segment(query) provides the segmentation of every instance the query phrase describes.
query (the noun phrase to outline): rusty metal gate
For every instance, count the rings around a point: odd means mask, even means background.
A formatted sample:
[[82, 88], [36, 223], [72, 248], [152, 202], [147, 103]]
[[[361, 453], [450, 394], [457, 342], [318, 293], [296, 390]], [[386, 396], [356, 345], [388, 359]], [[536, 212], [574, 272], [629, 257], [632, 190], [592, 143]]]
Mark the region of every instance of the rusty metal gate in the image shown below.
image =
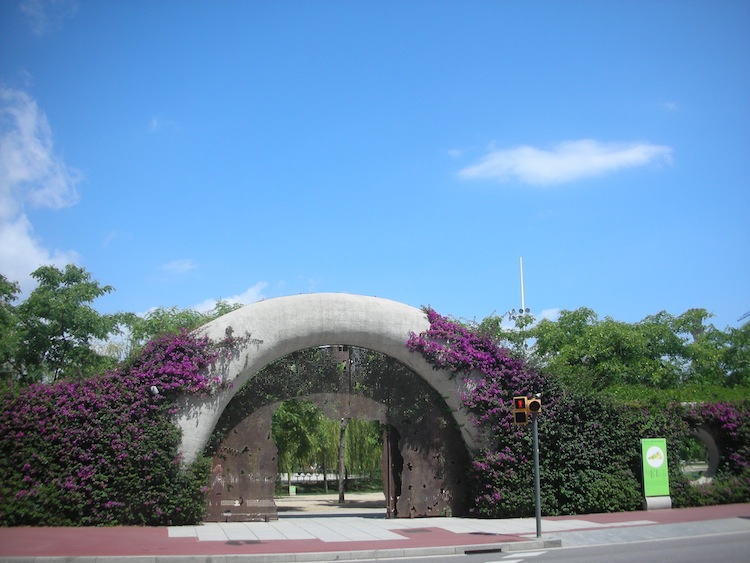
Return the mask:
[[207, 521], [244, 521], [277, 519], [278, 511], [273, 498], [278, 473], [276, 448], [271, 431], [271, 417], [282, 401], [293, 398], [309, 400], [315, 404], [330, 418], [353, 418], [378, 421], [384, 425], [382, 468], [387, 517], [405, 518], [460, 515], [464, 512], [466, 490], [464, 480], [468, 462], [468, 454], [460, 434], [441, 397], [418, 376], [400, 364], [384, 356], [365, 368], [351, 360], [352, 354], [374, 353], [340, 346], [348, 353], [349, 369], [336, 368], [336, 357], [330, 369], [304, 369], [303, 351], [297, 359], [287, 359], [253, 378], [235, 397], [222, 416], [209, 449], [213, 462], [209, 485]]

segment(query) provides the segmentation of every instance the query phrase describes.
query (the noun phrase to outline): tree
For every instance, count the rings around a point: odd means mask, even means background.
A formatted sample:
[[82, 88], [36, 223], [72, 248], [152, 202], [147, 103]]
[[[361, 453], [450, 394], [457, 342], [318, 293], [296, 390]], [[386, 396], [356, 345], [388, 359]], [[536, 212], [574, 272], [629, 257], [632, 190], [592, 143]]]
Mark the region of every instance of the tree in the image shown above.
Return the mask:
[[379, 478], [381, 470], [381, 464], [383, 449], [383, 427], [379, 422], [371, 420], [362, 420], [354, 418], [349, 421], [346, 438], [346, 464], [351, 473], [370, 478], [374, 477]]
[[651, 388], [674, 389], [689, 386], [725, 386], [743, 384], [747, 379], [750, 354], [746, 327], [721, 332], [707, 321], [713, 316], [704, 309], [691, 309], [676, 317], [664, 311], [647, 317], [637, 323], [624, 323], [608, 317], [601, 321], [591, 309], [581, 308], [574, 311], [562, 311], [557, 321], [543, 320], [530, 330], [530, 335], [536, 340], [531, 354], [545, 369], [572, 387], [582, 387], [600, 390], [613, 386], [646, 386]]
[[343, 504], [345, 500], [345, 478], [346, 474], [345, 465], [346, 443], [346, 430], [350, 420], [349, 418], [343, 417], [340, 419], [339, 432], [338, 457], [338, 503]]
[[0, 380], [4, 380], [9, 379], [14, 370], [15, 356], [18, 346], [18, 340], [17, 317], [13, 303], [21, 289], [17, 282], [11, 282], [0, 273]]
[[546, 320], [540, 322], [534, 331], [536, 339], [536, 352], [550, 372], [561, 377], [569, 385], [601, 389], [613, 385], [645, 385], [653, 387], [671, 387], [684, 378], [683, 360], [685, 356], [684, 343], [674, 333], [670, 318], [663, 313], [645, 319], [638, 323], [626, 323], [609, 318], [600, 321], [595, 313], [589, 309], [582, 308], [572, 312], [563, 310], [557, 323]]
[[[502, 316], [492, 315], [484, 319], [475, 326], [470, 327], [476, 332], [487, 336], [507, 348], [516, 357], [528, 358], [528, 340], [530, 336], [530, 330], [535, 321], [535, 317], [531, 314], [526, 312], [513, 310]], [[513, 328], [507, 328], [503, 323], [506, 316], [513, 324]]]
[[90, 305], [94, 300], [114, 290], [111, 286], [101, 286], [84, 269], [68, 264], [63, 271], [53, 266], [42, 266], [31, 274], [39, 283], [26, 300], [15, 308], [17, 337], [12, 363], [15, 378], [22, 383], [41, 381], [54, 381], [64, 378], [78, 379], [101, 372], [114, 365], [114, 360], [95, 351], [92, 346], [95, 340], [104, 340], [120, 331], [119, 325], [125, 318], [120, 314], [100, 314]]
[[743, 385], [750, 383], [747, 378], [749, 354], [748, 341], [748, 324], [738, 329], [728, 328], [726, 332], [718, 330], [711, 324], [707, 322], [713, 315], [704, 309], [690, 309], [675, 319], [675, 331], [686, 335], [686, 353], [690, 363], [690, 380], [701, 385]]
[[747, 322], [739, 328], [729, 330], [728, 336], [729, 346], [723, 358], [723, 364], [729, 377], [729, 384], [735, 386], [750, 386], [750, 322]]
[[294, 470], [299, 468], [299, 464], [315, 455], [321, 444], [323, 433], [323, 413], [312, 402], [293, 399], [282, 403], [273, 415], [272, 422], [272, 435], [278, 451], [278, 470], [288, 473], [290, 485], [291, 474]]
[[241, 307], [241, 304], [232, 304], [219, 300], [211, 311], [201, 312], [190, 308], [180, 309], [175, 306], [167, 308], [159, 307], [149, 311], [143, 316], [129, 315], [125, 321], [130, 331], [126, 349], [119, 354], [122, 358], [134, 357], [146, 343], [164, 334], [177, 334], [182, 330], [191, 331], [221, 316]]

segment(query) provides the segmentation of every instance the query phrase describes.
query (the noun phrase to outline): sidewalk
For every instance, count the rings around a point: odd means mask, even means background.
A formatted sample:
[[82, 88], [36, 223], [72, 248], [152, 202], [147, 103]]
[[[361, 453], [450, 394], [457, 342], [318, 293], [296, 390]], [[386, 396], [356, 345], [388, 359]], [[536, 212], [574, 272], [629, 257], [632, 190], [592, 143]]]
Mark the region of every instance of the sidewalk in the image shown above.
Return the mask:
[[536, 521], [532, 518], [487, 520], [465, 518], [385, 519], [381, 509], [362, 508], [344, 515], [335, 511], [310, 509], [305, 512], [281, 513], [278, 521], [243, 523], [208, 523], [198, 526], [143, 528], [133, 527], [96, 528], [0, 528], [0, 563], [27, 561], [51, 561], [59, 557], [74, 558], [77, 563], [118, 563], [122, 561], [136, 561], [140, 563], [177, 563], [261, 561], [321, 561], [427, 555], [450, 555], [476, 551], [516, 551], [545, 549], [562, 546], [614, 543], [670, 537], [682, 537], [731, 532], [747, 533], [750, 546], [750, 503], [710, 507], [542, 518], [542, 538], [536, 538]]

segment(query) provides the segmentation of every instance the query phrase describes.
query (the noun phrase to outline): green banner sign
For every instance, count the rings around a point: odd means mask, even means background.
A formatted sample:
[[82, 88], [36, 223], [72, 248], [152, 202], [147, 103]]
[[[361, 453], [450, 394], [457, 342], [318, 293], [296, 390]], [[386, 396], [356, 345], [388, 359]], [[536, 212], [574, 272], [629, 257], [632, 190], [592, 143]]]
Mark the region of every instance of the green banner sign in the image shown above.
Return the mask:
[[669, 496], [669, 486], [666, 439], [660, 438], [641, 439], [644, 493], [645, 497], [664, 496]]

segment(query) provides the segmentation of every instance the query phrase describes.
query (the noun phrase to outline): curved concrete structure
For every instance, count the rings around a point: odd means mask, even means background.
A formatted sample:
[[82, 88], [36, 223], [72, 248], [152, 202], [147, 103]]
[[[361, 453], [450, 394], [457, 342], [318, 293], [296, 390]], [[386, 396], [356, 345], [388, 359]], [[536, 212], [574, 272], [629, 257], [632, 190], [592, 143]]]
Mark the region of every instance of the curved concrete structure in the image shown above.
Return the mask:
[[712, 479], [715, 475], [718, 469], [720, 461], [720, 453], [714, 436], [710, 429], [710, 428], [703, 426], [693, 430], [693, 435], [703, 443], [708, 459], [708, 466], [706, 470], [698, 481]]
[[410, 332], [419, 333], [429, 329], [429, 324], [423, 311], [410, 306], [385, 299], [347, 294], [319, 293], [276, 298], [251, 304], [221, 317], [201, 328], [200, 332], [215, 341], [221, 341], [229, 331], [236, 337], [249, 335], [251, 340], [219, 365], [217, 370], [231, 386], [216, 395], [204, 398], [191, 397], [186, 399], [176, 419], [182, 430], [182, 452], [184, 461], [189, 464], [202, 453], [222, 412], [237, 391], [259, 371], [272, 362], [295, 351], [317, 346], [337, 344], [367, 348], [390, 356], [413, 370], [441, 395], [452, 412], [468, 448], [477, 447], [473, 428], [460, 404], [460, 395], [464, 389], [462, 377], [450, 377], [449, 372], [435, 369], [418, 354], [410, 352], [405, 346]]

